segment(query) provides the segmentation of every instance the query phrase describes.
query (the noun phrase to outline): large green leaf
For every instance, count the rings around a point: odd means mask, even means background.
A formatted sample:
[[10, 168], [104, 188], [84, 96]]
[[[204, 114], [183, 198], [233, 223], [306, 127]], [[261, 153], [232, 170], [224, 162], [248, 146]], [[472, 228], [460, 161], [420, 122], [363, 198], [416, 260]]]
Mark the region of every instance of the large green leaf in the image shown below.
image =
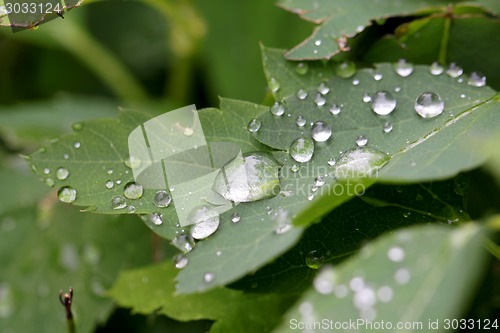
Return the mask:
[[[281, 50], [263, 49], [263, 56], [266, 75], [272, 86], [280, 85], [273, 95], [285, 106], [285, 116], [277, 117], [267, 111], [258, 117], [263, 126], [254, 135], [259, 141], [276, 149], [287, 150], [295, 139], [310, 136], [312, 122], [325, 121], [333, 130], [332, 138], [317, 145], [312, 161], [313, 165], [327, 167], [327, 163], [332, 157], [338, 160], [342, 152], [355, 148], [358, 135], [368, 138], [367, 147], [375, 148], [391, 157], [391, 161], [378, 174], [379, 181], [406, 182], [431, 180], [449, 177], [461, 171], [473, 168], [484, 162], [486, 156], [480, 153], [471, 154], [468, 146], [471, 139], [479, 136], [486, 139], [499, 130], [498, 97], [493, 90], [487, 87], [468, 86], [468, 77], [453, 78], [445, 74], [432, 75], [428, 66], [415, 66], [412, 74], [404, 78], [397, 74], [392, 64], [381, 64], [372, 69], [359, 69], [350, 79], [332, 75], [336, 64], [309, 63], [307, 74], [297, 74], [297, 64], [283, 59]], [[431, 118], [422, 118], [415, 112], [414, 105], [418, 96], [426, 92], [432, 92], [440, 96], [445, 105], [442, 115]], [[381, 116], [371, 110], [371, 103], [363, 102], [364, 98], [373, 96], [380, 91], [387, 91], [396, 99], [396, 109], [388, 115]], [[334, 104], [342, 106], [342, 111], [337, 115], [331, 115], [330, 110]], [[308, 121], [302, 128], [295, 123], [300, 115]], [[318, 90], [322, 84], [331, 90], [322, 96]], [[390, 123], [394, 129], [386, 134], [383, 129], [385, 123]], [[302, 91], [308, 96], [302, 100], [296, 96]], [[316, 101], [319, 97], [325, 105], [318, 106]], [[373, 79], [377, 73], [381, 79]]]
[[180, 321], [207, 319], [215, 321], [210, 332], [268, 332], [277, 324], [282, 313], [287, 309], [294, 298], [290, 296], [249, 294], [225, 288], [210, 291], [203, 294], [185, 295], [175, 295], [175, 276], [176, 272], [173, 263], [169, 262], [164, 264], [123, 272], [108, 294], [115, 299], [120, 306], [130, 307], [134, 313], [149, 314], [154, 311]]
[[[353, 328], [362, 331], [370, 330], [367, 322], [386, 322], [384, 328], [389, 331], [401, 331], [401, 327], [396, 328], [397, 323], [411, 324], [416, 322], [424, 325], [419, 329], [429, 329], [429, 322], [439, 321], [438, 331], [444, 331], [444, 319], [459, 318], [465, 306], [465, 302], [472, 293], [474, 284], [481, 275], [486, 252], [482, 247], [484, 239], [484, 228], [474, 223], [468, 223], [458, 228], [439, 226], [420, 226], [390, 234], [363, 248], [360, 254], [336, 267], [326, 266], [316, 277], [312, 286], [286, 315], [284, 321], [275, 332], [288, 332], [298, 324], [311, 325], [324, 318], [338, 324], [351, 321], [360, 325]], [[418, 327], [412, 327], [409, 331], [419, 331]]]
[[98, 323], [103, 323], [113, 310], [113, 302], [104, 295], [105, 290], [111, 287], [120, 270], [148, 263], [151, 257], [150, 235], [137, 218], [127, 217], [99, 216], [80, 213], [75, 208], [58, 203], [52, 198], [43, 201], [39, 210], [32, 208], [8, 211], [0, 216], [0, 261], [2, 265], [0, 272], [0, 332], [66, 332], [65, 311], [58, 299], [60, 289], [67, 293], [70, 286], [74, 289], [74, 301], [72, 307], [75, 318], [77, 333], [91, 333]]

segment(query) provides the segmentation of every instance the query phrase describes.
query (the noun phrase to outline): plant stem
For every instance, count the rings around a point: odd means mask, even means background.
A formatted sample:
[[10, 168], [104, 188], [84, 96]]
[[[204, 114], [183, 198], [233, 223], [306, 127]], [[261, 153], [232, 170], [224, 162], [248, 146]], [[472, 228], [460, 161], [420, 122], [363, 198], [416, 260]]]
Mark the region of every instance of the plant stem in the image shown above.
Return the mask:
[[451, 7], [444, 19], [443, 35], [442, 35], [439, 53], [438, 58], [439, 62], [443, 65], [447, 64], [447, 54], [448, 46], [450, 35], [452, 16]]

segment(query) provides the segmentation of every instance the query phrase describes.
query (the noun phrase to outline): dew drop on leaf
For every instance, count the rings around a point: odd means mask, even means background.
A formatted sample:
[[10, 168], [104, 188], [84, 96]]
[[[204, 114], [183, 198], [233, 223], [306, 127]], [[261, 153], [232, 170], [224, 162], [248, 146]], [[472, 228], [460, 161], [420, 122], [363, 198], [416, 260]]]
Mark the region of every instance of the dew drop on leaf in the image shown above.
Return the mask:
[[142, 163], [141, 160], [136, 157], [132, 156], [129, 157], [129, 158], [124, 161], [125, 166], [131, 169], [136, 169], [140, 167]]
[[162, 208], [168, 207], [170, 205], [171, 201], [172, 200], [170, 195], [167, 191], [163, 190], [160, 190], [156, 192], [153, 199], [154, 199], [153, 203], [154, 201], [155, 206]]
[[368, 142], [368, 140], [366, 136], [360, 135], [362, 136], [358, 136], [355, 141], [357, 146], [360, 147], [365, 147]]
[[296, 161], [302, 163], [310, 161], [314, 153], [314, 143], [311, 139], [307, 138], [299, 138], [294, 140], [291, 145], [289, 151], [291, 157]]
[[338, 115], [341, 111], [341, 107], [339, 105], [335, 104], [333, 104], [329, 111], [333, 115]]
[[327, 100], [323, 97], [324, 96], [320, 94], [316, 94], [314, 101], [315, 105], [319, 107], [325, 105], [326, 101]]
[[269, 89], [270, 87], [271, 92], [275, 93], [276, 92], [280, 89], [280, 84], [275, 77], [271, 77], [268, 84], [269, 84]]
[[125, 185], [124, 190], [124, 196], [129, 199], [138, 199], [142, 197], [143, 193], [143, 186], [139, 184], [134, 182], [130, 182]]
[[378, 81], [382, 80], [383, 76], [381, 73], [374, 73], [373, 77], [374, 79], [374, 80]]
[[348, 78], [353, 76], [356, 72], [356, 66], [354, 62], [347, 61], [343, 61], [345, 62], [340, 63], [335, 66], [335, 71], [338, 76], [342, 78]]
[[281, 116], [284, 114], [285, 110], [285, 109], [284, 105], [278, 102], [275, 102], [273, 106], [270, 109], [271, 113], [276, 116]]
[[44, 168], [43, 171], [44, 174], [46, 175], [50, 174], [50, 169], [48, 168]]
[[405, 253], [403, 249], [399, 247], [392, 247], [388, 250], [387, 255], [390, 261], [395, 262], [401, 262], [405, 257]]
[[172, 240], [171, 244], [180, 250], [185, 253], [192, 251], [195, 245], [195, 242], [193, 238], [190, 234], [185, 234], [183, 233], [178, 235]]
[[360, 83], [359, 79], [354, 79], [352, 82], [353, 85], [356, 86], [360, 84]]
[[389, 133], [393, 130], [393, 126], [392, 123], [388, 122], [385, 122], [383, 126], [383, 132], [385, 133]]
[[110, 180], [109, 180], [105, 183], [105, 187], [108, 189], [112, 189], [114, 186], [114, 182]]
[[321, 82], [317, 89], [317, 90], [321, 95], [325, 95], [329, 93], [330, 92], [330, 88], [325, 82]]
[[453, 78], [456, 78], [463, 74], [463, 69], [455, 63], [451, 63], [447, 69], [446, 72], [447, 75]]
[[163, 224], [163, 215], [159, 213], [153, 213], [148, 216], [148, 220], [152, 222], [154, 225], [159, 226]]
[[332, 157], [333, 158], [330, 158], [327, 162], [328, 165], [330, 166], [334, 166], [336, 163], [336, 159]]
[[232, 223], [236, 223], [240, 222], [241, 218], [239, 213], [236, 212], [231, 215], [231, 221]]
[[387, 164], [388, 160], [390, 159], [388, 155], [378, 150], [364, 147], [362, 148], [352, 149], [344, 152], [338, 160], [335, 167], [334, 174], [335, 178], [339, 180], [355, 178], [354, 179], [366, 177], [375, 175], [377, 171]]
[[322, 43], [323, 42], [319, 39], [314, 42], [315, 46], [320, 46]]
[[205, 283], [209, 283], [213, 282], [213, 281], [215, 277], [214, 273], [208, 272], [204, 274], [203, 279]]
[[355, 292], [354, 296], [353, 301], [355, 307], [360, 310], [364, 310], [372, 307], [376, 302], [376, 295], [373, 289], [369, 287], [365, 286], [359, 290]]
[[477, 72], [472, 72], [469, 79], [467, 83], [468, 85], [477, 87], [481, 87], [486, 85], [486, 76]]
[[82, 130], [84, 126], [82, 122], [76, 122], [78, 123], [73, 123], [72, 125], [72, 129], [75, 131], [80, 131]]
[[299, 75], [303, 75], [307, 74], [309, 67], [308, 63], [306, 62], [299, 62], [296, 67], [296, 71]]
[[261, 125], [261, 121], [255, 118], [249, 122], [247, 126], [247, 130], [251, 133], [255, 133], [260, 129]]
[[291, 171], [295, 173], [296, 172], [300, 170], [300, 166], [296, 164], [293, 164], [290, 169]]
[[372, 98], [372, 102], [371, 107], [374, 112], [379, 115], [387, 115], [391, 113], [396, 107], [396, 99], [389, 92], [385, 91], [376, 92]]
[[56, 176], [58, 180], [63, 180], [67, 179], [69, 175], [69, 171], [67, 169], [63, 168], [58, 168], [56, 171]]
[[113, 209], [117, 210], [125, 208], [127, 205], [125, 197], [118, 195], [119, 196], [114, 196], [111, 201], [111, 205]]
[[302, 127], [306, 124], [307, 121], [306, 120], [303, 116], [299, 115], [296, 120], [296, 122], [297, 126]]
[[174, 264], [177, 269], [181, 269], [185, 268], [188, 264], [189, 261], [187, 257], [183, 254], [176, 254], [173, 258], [173, 260]]
[[362, 101], [366, 103], [371, 102], [372, 99], [370, 95], [366, 93], [365, 93], [362, 98]]
[[317, 176], [315, 179], [314, 185], [318, 187], [319, 187], [323, 186], [326, 182], [324, 177], [322, 176]]
[[426, 92], [418, 96], [415, 102], [414, 107], [415, 111], [423, 118], [431, 118], [439, 115], [443, 112], [444, 108], [444, 103], [440, 97], [440, 96], [432, 92]]
[[299, 89], [296, 94], [297, 98], [301, 100], [303, 100], [307, 98], [308, 94], [305, 90], [301, 89]]
[[402, 77], [407, 77], [413, 73], [414, 67], [413, 69], [413, 64], [409, 63], [404, 59], [399, 59], [399, 60], [395, 65], [394, 67], [397, 74]]
[[53, 187], [55, 185], [55, 181], [51, 178], [46, 178], [45, 180], [45, 184], [49, 186], [49, 187]]
[[307, 255], [305, 261], [307, 266], [312, 269], [318, 269], [322, 267], [324, 263], [325, 257], [320, 254], [319, 254], [317, 250], [311, 250]]
[[58, 192], [58, 199], [63, 202], [68, 203], [73, 203], [76, 199], [77, 195], [77, 191], [73, 188], [69, 186], [65, 186], [61, 188], [60, 188]]
[[430, 67], [430, 73], [433, 75], [441, 75], [444, 71], [444, 67], [441, 65], [436, 61], [437, 62], [433, 62]]
[[324, 142], [328, 140], [331, 136], [332, 134], [332, 130], [330, 126], [326, 123], [322, 121], [319, 121], [314, 123], [311, 130], [312, 138], [317, 142]]
[[74, 142], [73, 147], [77, 149], [79, 149], [81, 147], [81, 143], [79, 142]]
[[190, 231], [191, 236], [195, 239], [204, 239], [211, 235], [218, 229], [220, 221], [220, 217], [218, 212], [212, 208], [207, 205], [205, 205], [194, 208], [190, 213], [189, 219], [192, 224]]

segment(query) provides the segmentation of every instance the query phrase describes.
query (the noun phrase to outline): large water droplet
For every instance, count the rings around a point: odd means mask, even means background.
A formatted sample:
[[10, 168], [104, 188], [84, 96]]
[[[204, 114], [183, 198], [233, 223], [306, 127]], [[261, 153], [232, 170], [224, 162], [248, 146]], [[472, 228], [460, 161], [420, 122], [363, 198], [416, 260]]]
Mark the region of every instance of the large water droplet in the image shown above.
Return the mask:
[[321, 82], [317, 89], [320, 94], [325, 95], [329, 93], [330, 92], [330, 88], [325, 82]]
[[319, 254], [318, 251], [314, 250], [308, 253], [305, 260], [308, 267], [312, 269], [318, 269], [322, 267], [325, 259], [323, 255]]
[[299, 62], [296, 67], [296, 72], [300, 75], [304, 75], [308, 72], [309, 66], [307, 62]]
[[292, 142], [290, 147], [289, 152], [292, 158], [296, 161], [302, 163], [310, 161], [314, 153], [314, 143], [311, 139], [307, 138], [298, 138]]
[[477, 72], [472, 72], [469, 79], [467, 83], [468, 85], [477, 87], [481, 87], [486, 85], [486, 76]]
[[73, 203], [76, 199], [77, 195], [77, 191], [73, 188], [69, 186], [65, 186], [65, 187], [60, 188], [58, 192], [58, 199], [63, 202], [68, 203]]
[[67, 169], [63, 168], [58, 168], [56, 171], [56, 175], [57, 179], [62, 180], [63, 180], [67, 179], [69, 175], [69, 171]]
[[374, 176], [378, 170], [385, 166], [389, 159], [388, 155], [380, 151], [365, 147], [356, 149], [349, 150], [343, 153], [337, 163], [334, 171], [334, 175], [338, 180], [356, 178], [354, 179], [370, 176]]
[[247, 130], [252, 133], [255, 133], [260, 129], [261, 125], [261, 121], [255, 118], [249, 122], [247, 126]]
[[326, 99], [320, 94], [316, 94], [316, 96], [314, 100], [314, 103], [319, 107], [325, 105], [326, 101]]
[[360, 147], [365, 147], [368, 142], [368, 140], [366, 136], [361, 135], [357, 137], [355, 141], [357, 146]]
[[414, 106], [415, 110], [421, 117], [426, 118], [431, 118], [439, 115], [443, 112], [444, 108], [444, 103], [440, 97], [440, 96], [432, 92], [426, 92], [417, 97]]
[[183, 254], [176, 254], [173, 258], [173, 260], [174, 264], [177, 269], [182, 269], [186, 267], [189, 261], [187, 257]]
[[232, 214], [231, 217], [231, 222], [233, 223], [237, 223], [239, 222], [241, 218], [239, 213], [236, 212]]
[[306, 120], [303, 116], [299, 115], [296, 120], [296, 122], [297, 126], [302, 127], [306, 124], [307, 121]]
[[192, 236], [188, 234], [179, 234], [172, 240], [171, 244], [177, 248], [185, 253], [192, 251], [195, 245], [195, 242]]
[[270, 89], [273, 93], [278, 91], [280, 88], [280, 83], [273, 77], [271, 77], [268, 84]]
[[158, 207], [162, 208], [167, 207], [170, 205], [171, 201], [172, 200], [170, 195], [167, 191], [163, 190], [160, 190], [156, 192], [154, 196], [154, 204]]
[[440, 65], [440, 63], [436, 61], [435, 63], [434, 61], [430, 67], [430, 73], [433, 75], [441, 75], [444, 71], [444, 69], [442, 65]]
[[332, 134], [332, 129], [327, 123], [320, 121], [314, 123], [311, 130], [312, 136], [313, 139], [317, 142], [322, 142], [326, 141], [330, 138]]
[[388, 122], [386, 122], [385, 124], [384, 122], [383, 128], [383, 132], [385, 133], [389, 133], [393, 130], [393, 126], [392, 123]]
[[307, 98], [308, 94], [305, 90], [301, 89], [299, 89], [296, 94], [297, 98], [301, 100], [303, 100]]
[[333, 293], [337, 280], [337, 275], [333, 267], [329, 266], [325, 266], [318, 274], [315, 278], [313, 282], [314, 289], [321, 294], [329, 294]]
[[454, 78], [456, 78], [463, 74], [463, 69], [455, 63], [451, 63], [446, 71], [446, 74], [451, 77]]
[[333, 104], [329, 111], [333, 115], [338, 115], [341, 111], [341, 107], [339, 105], [335, 104]]
[[270, 109], [271, 113], [276, 116], [280, 116], [284, 114], [285, 110], [285, 109], [284, 105], [278, 102], [275, 102], [273, 106]]
[[371, 107], [374, 112], [379, 115], [387, 115], [391, 113], [396, 107], [396, 101], [394, 97], [390, 93], [386, 91], [379, 91], [373, 95]]
[[335, 71], [338, 76], [342, 78], [348, 78], [353, 76], [356, 72], [356, 66], [354, 62], [347, 61], [343, 61], [345, 62], [340, 63], [335, 66]]
[[218, 229], [220, 220], [220, 216], [216, 210], [206, 205], [192, 209], [194, 210], [190, 212], [189, 221], [193, 224], [190, 231], [191, 236], [195, 239], [204, 239], [211, 235]]
[[114, 196], [111, 201], [111, 205], [113, 209], [117, 210], [125, 208], [127, 205], [125, 197], [118, 195], [119, 196]]
[[413, 66], [414, 65], [405, 61], [407, 60], [403, 59], [399, 59], [398, 63], [395, 64], [395, 67], [394, 67], [397, 74], [402, 77], [406, 77], [412, 74], [413, 70], [414, 70]]
[[134, 182], [129, 182], [131, 183], [126, 184], [124, 188], [124, 196], [129, 199], [138, 199], [142, 197], [143, 193], [143, 186], [139, 184]]
[[11, 316], [14, 312], [14, 296], [11, 288], [9, 284], [5, 283], [0, 283], [0, 318], [7, 318]]
[[247, 154], [243, 158], [238, 157], [229, 162], [219, 172], [215, 178], [213, 190], [219, 193], [226, 199], [235, 202], [250, 202], [272, 197], [276, 196], [280, 192], [279, 171], [280, 166], [271, 156], [261, 153], [256, 152]]

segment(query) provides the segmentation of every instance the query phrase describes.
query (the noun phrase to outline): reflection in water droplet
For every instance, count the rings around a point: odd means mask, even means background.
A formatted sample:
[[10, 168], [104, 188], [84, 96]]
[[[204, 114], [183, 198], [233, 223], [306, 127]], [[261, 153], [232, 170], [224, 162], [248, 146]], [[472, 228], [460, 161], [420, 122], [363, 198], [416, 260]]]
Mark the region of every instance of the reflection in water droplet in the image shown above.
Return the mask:
[[191, 235], [182, 233], [178, 235], [172, 240], [171, 244], [177, 248], [185, 253], [192, 251], [195, 245], [195, 242]]
[[189, 219], [192, 224], [190, 231], [191, 236], [195, 239], [204, 239], [211, 235], [218, 229], [220, 221], [220, 217], [217, 211], [207, 205], [205, 205], [193, 209], [190, 214]]
[[396, 101], [394, 97], [390, 93], [386, 91], [380, 91], [375, 93], [372, 99], [371, 107], [374, 112], [379, 115], [387, 115], [391, 113], [396, 107]]
[[414, 69], [412, 64], [405, 61], [407, 60], [403, 59], [399, 59], [398, 63], [395, 64], [395, 67], [394, 67], [397, 74], [402, 77], [406, 77], [412, 74]]
[[469, 79], [467, 83], [468, 85], [477, 87], [481, 87], [486, 85], [486, 76], [477, 72], [472, 72]]
[[337, 280], [337, 276], [334, 268], [328, 265], [323, 268], [314, 279], [313, 284], [314, 288], [318, 293], [323, 294], [329, 294], [333, 293]]
[[308, 72], [309, 66], [307, 62], [299, 62], [296, 67], [296, 72], [300, 75], [304, 75]]
[[332, 134], [332, 130], [330, 126], [326, 123], [322, 121], [319, 121], [314, 123], [311, 130], [312, 136], [313, 139], [317, 142], [322, 142], [326, 141], [330, 138]]
[[299, 115], [296, 120], [296, 122], [297, 126], [302, 127], [306, 124], [307, 121], [306, 120], [303, 116]]
[[12, 289], [10, 285], [6, 283], [0, 283], [0, 318], [4, 319], [10, 317], [14, 312], [14, 299]]
[[339, 105], [335, 104], [333, 104], [329, 111], [333, 115], [338, 115], [341, 111], [341, 107]]
[[349, 150], [342, 154], [336, 165], [334, 172], [334, 176], [339, 180], [344, 179], [369, 177], [373, 177], [382, 167], [386, 165], [390, 158], [388, 155], [378, 150], [364, 147], [365, 148], [360, 148]]
[[119, 196], [114, 196], [111, 201], [112, 208], [116, 210], [122, 209], [126, 207], [127, 205], [125, 197], [118, 195]]
[[188, 265], [189, 261], [187, 257], [183, 254], [176, 254], [173, 258], [173, 260], [174, 264], [177, 269], [182, 269], [186, 267]]
[[114, 186], [114, 182], [110, 180], [109, 180], [105, 183], [105, 187], [109, 189], [113, 188]]
[[386, 122], [385, 124], [384, 122], [383, 128], [383, 132], [385, 133], [389, 133], [393, 130], [393, 126], [392, 123], [388, 122]]
[[154, 203], [157, 207], [164, 208], [169, 206], [172, 200], [170, 194], [166, 191], [164, 190], [160, 190], [156, 192], [154, 196]]
[[456, 63], [451, 63], [446, 71], [446, 74], [451, 77], [454, 78], [456, 78], [463, 74], [463, 69], [459, 66], [456, 65]]
[[320, 94], [325, 95], [329, 93], [330, 92], [330, 88], [325, 82], [321, 82], [317, 89], [317, 90]]
[[268, 84], [270, 89], [273, 93], [278, 91], [280, 88], [280, 83], [273, 77], [271, 77]]
[[299, 90], [298, 90], [296, 95], [298, 99], [303, 100], [307, 98], [308, 94], [305, 90], [301, 89]]
[[311, 139], [307, 138], [298, 138], [292, 142], [290, 147], [289, 152], [292, 158], [296, 161], [302, 163], [310, 161], [314, 153], [314, 143]]
[[131, 183], [126, 184], [124, 188], [124, 196], [129, 199], [138, 199], [142, 197], [143, 193], [143, 186], [134, 182], [129, 182]]
[[63, 180], [67, 179], [69, 175], [69, 171], [67, 169], [63, 168], [58, 168], [56, 171], [56, 175], [57, 179], [62, 180]]
[[335, 66], [335, 71], [338, 76], [342, 78], [348, 78], [353, 76], [356, 72], [356, 66], [354, 62], [347, 61], [343, 61], [345, 62], [340, 63]]
[[65, 187], [60, 188], [58, 192], [58, 199], [63, 202], [68, 203], [73, 203], [76, 199], [77, 195], [77, 191], [73, 188], [69, 186], [65, 186]]
[[209, 283], [213, 282], [213, 281], [215, 277], [214, 273], [208, 272], [204, 274], [203, 279], [205, 283]]
[[430, 67], [430, 73], [433, 75], [441, 75], [444, 71], [444, 67], [440, 65], [440, 63], [436, 61], [435, 63], [434, 61]]
[[315, 105], [319, 107], [325, 105], [326, 101], [326, 99], [320, 94], [316, 94], [314, 101]]
[[440, 96], [432, 92], [426, 92], [417, 97], [414, 106], [415, 110], [421, 117], [426, 118], [431, 118], [439, 115], [443, 112], [444, 108], [444, 103], [440, 97]]
[[248, 123], [247, 128], [247, 130], [252, 133], [255, 133], [260, 129], [261, 125], [261, 121], [255, 118], [254, 118]]
[[231, 222], [233, 223], [237, 223], [239, 222], [241, 218], [239, 213], [236, 212], [232, 214], [231, 217]]
[[368, 140], [366, 136], [360, 135], [362, 136], [358, 136], [355, 141], [357, 146], [360, 147], [365, 147], [368, 142]]
[[311, 251], [310, 251], [306, 257], [305, 261], [307, 266], [312, 269], [318, 269], [322, 267], [324, 263], [325, 258], [315, 250]]
[[275, 102], [273, 106], [270, 109], [271, 113], [276, 116], [280, 116], [284, 114], [285, 110], [285, 109], [284, 105], [278, 102]]

